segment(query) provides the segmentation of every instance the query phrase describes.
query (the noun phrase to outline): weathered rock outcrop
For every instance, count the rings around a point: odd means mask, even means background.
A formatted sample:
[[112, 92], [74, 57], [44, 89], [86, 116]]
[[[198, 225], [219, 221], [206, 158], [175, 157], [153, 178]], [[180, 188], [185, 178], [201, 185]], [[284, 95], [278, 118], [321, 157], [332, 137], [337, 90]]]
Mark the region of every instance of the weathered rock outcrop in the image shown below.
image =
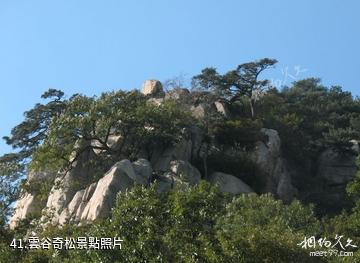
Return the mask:
[[97, 186], [91, 198], [82, 212], [81, 219], [86, 221], [93, 220], [100, 218], [104, 218], [108, 216], [115, 202], [117, 193], [120, 191], [124, 191], [130, 188], [133, 184], [136, 177], [137, 177], [130, 161], [128, 160], [122, 160], [114, 165], [102, 178], [98, 181]]
[[179, 160], [188, 161], [191, 159], [192, 147], [192, 140], [189, 138], [185, 138], [178, 143], [174, 145], [171, 145], [165, 149], [155, 149], [151, 159], [151, 162], [153, 166], [154, 170], [164, 172], [169, 170], [170, 166], [170, 162], [174, 160]]
[[[47, 222], [50, 217], [50, 224], [58, 224], [59, 217], [62, 212], [68, 205], [73, 198], [78, 189], [77, 185], [87, 185], [94, 172], [88, 165], [88, 161], [92, 159], [92, 158], [96, 158], [96, 154], [89, 147], [89, 150], [83, 151], [73, 163], [71, 169], [63, 175], [58, 176], [55, 180], [54, 185], [50, 192], [46, 205], [46, 207], [43, 211], [42, 221]], [[83, 149], [91, 142], [87, 142], [79, 142], [79, 143]]]
[[317, 176], [323, 179], [324, 183], [328, 186], [346, 185], [355, 175], [357, 170], [356, 161], [356, 155], [343, 153], [339, 153], [331, 149], [327, 149], [321, 154], [319, 158], [318, 171]]
[[316, 175], [317, 187], [313, 187], [315, 192], [311, 193], [310, 200], [319, 204], [324, 207], [330, 207], [333, 211], [345, 209], [348, 205], [347, 200], [346, 186], [354, 177], [357, 171], [356, 158], [356, 154], [348, 153], [341, 153], [331, 149], [326, 149], [320, 156], [318, 160], [317, 171]]
[[72, 200], [69, 204], [62, 212], [59, 217], [59, 221], [58, 219], [59, 224], [63, 225], [68, 222], [70, 221], [72, 222], [79, 223], [84, 210], [93, 194], [96, 188], [97, 184], [97, 182], [90, 184], [86, 189], [85, 189], [78, 191], [74, 196]]
[[213, 172], [209, 177], [209, 181], [214, 184], [217, 184], [222, 192], [225, 192], [234, 194], [249, 193], [254, 192], [250, 187], [239, 179], [233, 176], [234, 175], [227, 174], [220, 172]]
[[40, 200], [36, 199], [34, 195], [26, 192], [22, 194], [20, 198], [16, 203], [15, 207], [15, 211], [13, 215], [10, 219], [9, 221], [9, 225], [10, 229], [14, 229], [19, 221], [23, 219], [31, 217], [32, 215], [40, 213], [42, 208], [42, 203]]
[[229, 112], [227, 106], [224, 102], [220, 101], [215, 101], [214, 104], [215, 106], [217, 111], [226, 117], [229, 117]]
[[194, 116], [196, 118], [201, 119], [205, 117], [207, 112], [209, 111], [209, 105], [204, 104], [206, 103], [202, 103], [196, 106], [191, 106], [190, 111], [191, 109], [192, 116]]
[[197, 168], [191, 165], [188, 161], [179, 160], [171, 161], [169, 171], [166, 172], [157, 177], [156, 180], [158, 185], [157, 188], [159, 192], [165, 192], [171, 190], [179, 184], [184, 184], [188, 185], [193, 186], [200, 182], [201, 178], [201, 175]]
[[134, 178], [131, 178], [135, 181], [145, 186], [146, 186], [150, 183], [152, 175], [153, 170], [151, 164], [148, 160], [141, 158], [132, 163], [134, 171], [135, 171]]
[[[20, 220], [34, 216], [39, 216], [42, 210], [47, 203], [43, 200], [35, 193], [22, 192], [19, 199], [16, 203], [13, 216], [9, 220], [9, 228], [14, 229]], [[40, 183], [52, 183], [56, 174], [48, 172], [40, 171], [38, 172], [30, 171], [27, 178], [28, 183], [36, 181]]]
[[150, 162], [145, 159], [139, 159], [132, 163], [129, 160], [125, 159], [117, 163], [97, 182], [93, 183], [86, 188], [75, 193], [71, 201], [61, 213], [57, 220], [53, 220], [53, 222], [57, 222], [62, 225], [70, 221], [71, 222], [79, 223], [82, 221], [91, 221], [99, 218], [103, 218], [108, 216], [115, 202], [116, 198], [118, 192], [128, 190], [135, 182], [146, 186], [149, 184], [153, 171]]
[[188, 89], [184, 88], [176, 88], [172, 90], [171, 90], [165, 94], [165, 100], [170, 100], [168, 99], [176, 100], [180, 100], [186, 102], [190, 97], [190, 91]]
[[148, 95], [154, 97], [164, 97], [165, 95], [164, 90], [163, 92], [163, 87], [160, 81], [156, 80], [146, 80], [143, 85], [143, 89], [142, 91], [144, 95]]
[[179, 160], [175, 160], [170, 163], [170, 171], [173, 173], [174, 177], [180, 181], [187, 183], [192, 186], [196, 184], [200, 181], [201, 177], [201, 175], [199, 171], [187, 161]]
[[[9, 223], [13, 229], [17, 222], [34, 214], [43, 214], [42, 221], [57, 225], [63, 225], [69, 222], [80, 224], [102, 218], [108, 217], [115, 203], [117, 194], [130, 188], [137, 182], [146, 187], [156, 180], [159, 193], [168, 191], [181, 184], [190, 185], [196, 185], [203, 178], [214, 184], [218, 185], [221, 191], [234, 194], [241, 194], [254, 192], [261, 193], [270, 193], [287, 202], [300, 195], [308, 194], [312, 200], [323, 198], [329, 203], [338, 203], [345, 198], [345, 186], [353, 177], [357, 170], [354, 155], [342, 155], [330, 149], [323, 152], [319, 158], [314, 176], [320, 183], [309, 193], [304, 193], [298, 183], [301, 179], [299, 169], [281, 152], [281, 141], [277, 131], [269, 129], [261, 129], [266, 139], [256, 142], [255, 149], [249, 152], [245, 149], [236, 148], [231, 145], [221, 145], [212, 139], [200, 125], [192, 124], [182, 130], [182, 139], [173, 145], [161, 146], [150, 149], [145, 147], [136, 154], [137, 160], [131, 163], [126, 156], [119, 154], [108, 165], [115, 163], [104, 175], [95, 174], [94, 169], [87, 165], [88, 161], [98, 157], [100, 150], [89, 150], [77, 153], [75, 148], [72, 158], [79, 154], [69, 170], [60, 174], [39, 173], [32, 173], [28, 174], [28, 180], [44, 180], [49, 178], [55, 182], [46, 202], [42, 201], [34, 194], [23, 192], [20, 199], [16, 202], [15, 212]], [[144, 83], [142, 92], [147, 96], [147, 103], [160, 105], [169, 100], [174, 100], [200, 122], [209, 116], [230, 117], [230, 113], [226, 103], [215, 98], [209, 98], [207, 92], [196, 92], [178, 88], [164, 93], [161, 82], [154, 80], [149, 80]], [[223, 168], [212, 167], [208, 164], [210, 153], [218, 150], [220, 159], [223, 152], [241, 162], [239, 152], [251, 158], [256, 167], [249, 175], [242, 171], [235, 175], [224, 173]], [[116, 150], [126, 143], [116, 130], [112, 130], [107, 145], [111, 150]], [[90, 142], [81, 141], [77, 144], [83, 149], [86, 145], [97, 145], [98, 141], [94, 140]], [[358, 142], [353, 148], [359, 150]], [[250, 180], [256, 178], [256, 185]]]
[[[120, 144], [121, 144], [122, 138], [120, 135], [112, 134], [110, 134], [107, 141], [107, 146], [112, 150], [116, 150], [118, 149]], [[101, 147], [103, 146], [100, 142], [96, 140], [92, 140], [91, 143], [92, 146], [96, 146]], [[94, 153], [97, 154], [99, 154], [105, 151], [105, 150], [98, 149], [94, 149]]]
[[273, 193], [283, 200], [286, 201], [291, 201], [297, 194], [297, 189], [292, 185], [291, 181], [291, 177], [289, 169], [285, 160], [281, 155], [281, 143], [280, 138], [277, 131], [269, 129], [261, 129], [262, 133], [268, 138], [266, 142], [261, 141], [257, 142], [255, 150], [253, 154], [255, 163], [256, 163], [259, 169], [259, 174], [256, 176], [262, 181], [263, 185], [262, 192], [266, 193], [268, 192]]
[[29, 173], [27, 177], [27, 181], [29, 182], [34, 181], [50, 181], [54, 179], [56, 175], [57, 174], [53, 172], [41, 171], [29, 171]]

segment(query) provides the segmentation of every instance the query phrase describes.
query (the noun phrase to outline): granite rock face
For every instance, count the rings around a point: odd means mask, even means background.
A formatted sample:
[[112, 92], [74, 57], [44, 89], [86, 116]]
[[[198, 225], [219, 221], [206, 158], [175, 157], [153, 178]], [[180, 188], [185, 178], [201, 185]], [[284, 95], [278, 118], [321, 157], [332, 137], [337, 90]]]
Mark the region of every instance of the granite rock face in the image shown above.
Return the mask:
[[117, 193], [131, 188], [135, 182], [145, 186], [149, 184], [153, 170], [149, 161], [145, 159], [139, 159], [132, 163], [129, 160], [125, 159], [112, 166], [112, 168], [97, 182], [93, 183], [86, 188], [75, 193], [71, 201], [65, 209], [63, 210], [58, 219], [58, 223], [62, 225], [69, 221], [77, 223], [81, 223], [83, 221], [90, 221], [109, 216], [111, 209], [115, 203], [116, 199]]
[[173, 174], [177, 180], [187, 183], [192, 186], [197, 184], [201, 179], [201, 175], [197, 168], [196, 168], [189, 163], [189, 162], [181, 160], [175, 160], [170, 163], [170, 170]]
[[69, 204], [62, 212], [59, 217], [59, 225], [63, 225], [70, 221], [73, 222], [78, 223], [81, 221], [81, 217], [85, 208], [90, 200], [96, 188], [97, 184], [97, 182], [96, 182], [90, 185], [86, 188], [77, 192], [74, 196], [72, 200]]
[[[54, 185], [51, 190], [45, 207], [41, 221], [45, 221], [55, 225], [59, 223], [59, 219], [62, 212], [69, 204], [72, 200], [77, 191], [76, 186], [79, 185], [87, 185], [94, 172], [91, 168], [87, 165], [89, 160], [97, 157], [95, 153], [90, 147], [89, 150], [82, 152], [78, 157], [72, 164], [71, 169], [67, 171], [64, 175], [60, 174], [54, 181]], [[92, 142], [79, 142], [80, 146], [85, 148], [85, 147]], [[47, 219], [50, 218], [50, 221]]]
[[223, 173], [221, 172], [213, 172], [209, 177], [209, 181], [214, 184], [218, 185], [220, 190], [224, 192], [235, 194], [250, 193], [254, 192], [250, 187], [241, 180], [232, 175]]
[[[10, 229], [14, 229], [16, 226], [18, 221], [27, 218], [40, 215], [42, 210], [46, 206], [46, 202], [39, 197], [39, 196], [34, 193], [22, 192], [19, 199], [17, 201], [14, 208], [14, 213], [9, 220], [9, 225]], [[42, 183], [52, 183], [56, 175], [56, 173], [40, 171], [34, 172], [36, 171], [30, 171], [27, 177], [27, 182], [29, 183], [35, 181]]]
[[190, 96], [190, 91], [188, 89], [184, 88], [174, 88], [176, 89], [171, 90], [165, 94], [165, 100], [170, 100], [168, 99], [177, 100], [183, 100], [185, 103]]
[[225, 117], [229, 117], [229, 112], [227, 106], [224, 102], [220, 101], [215, 101], [214, 104], [216, 108], [217, 112], [218, 112], [225, 116]]
[[332, 149], [327, 149], [319, 156], [316, 177], [318, 186], [314, 195], [314, 200], [313, 201], [331, 209], [335, 209], [342, 210], [348, 205], [346, 200], [347, 200], [346, 186], [355, 176], [357, 171], [356, 154], [348, 153], [341, 153], [337, 152]]
[[356, 155], [346, 154], [342, 154], [335, 151], [331, 149], [327, 149], [321, 154], [319, 158], [318, 171], [317, 176], [323, 179], [326, 185], [330, 186], [333, 185], [345, 185], [353, 178], [356, 173], [357, 169], [356, 162]]
[[201, 179], [201, 175], [199, 171], [193, 166], [189, 162], [180, 160], [176, 160], [171, 162], [171, 166], [170, 170], [157, 176], [155, 180], [157, 184], [157, 191], [161, 193], [169, 191], [180, 185], [194, 186], [199, 183]]
[[42, 208], [42, 202], [41, 202], [35, 198], [35, 196], [29, 193], [23, 193], [20, 198], [16, 203], [14, 210], [15, 211], [13, 215], [10, 219], [9, 221], [9, 225], [10, 229], [14, 229], [17, 225], [18, 222], [23, 219], [28, 218], [37, 213], [40, 213]]
[[198, 119], [203, 119], [206, 115], [208, 111], [209, 106], [204, 103], [202, 103], [196, 106], [192, 106], [190, 109], [192, 116]]
[[[141, 93], [146, 95], [147, 103], [161, 105], [170, 100], [176, 103], [194, 117], [194, 122], [181, 131], [182, 137], [171, 145], [160, 145], [149, 149], [145, 146], [134, 156], [135, 161], [131, 162], [128, 157], [120, 153], [104, 168], [108, 172], [97, 173], [88, 165], [89, 161], [95, 160], [104, 149], [89, 150], [77, 152], [77, 148], [82, 149], [87, 146], [95, 146], [99, 143], [94, 138], [90, 141], [79, 141], [76, 145], [70, 161], [74, 161], [69, 170], [57, 173], [39, 172], [30, 172], [27, 179], [30, 183], [33, 180], [49, 180], [54, 184], [46, 201], [42, 200], [37, 196], [31, 193], [23, 192], [16, 204], [14, 214], [9, 221], [10, 228], [14, 228], [19, 220], [35, 215], [42, 214], [41, 220], [44, 224], [63, 225], [69, 222], [81, 224], [95, 220], [108, 217], [115, 202], [118, 193], [130, 189], [136, 183], [146, 187], [157, 181], [158, 192], [164, 192], [173, 189], [178, 185], [196, 185], [202, 179], [207, 179], [210, 183], [218, 185], [221, 191], [234, 194], [259, 193], [271, 193], [286, 202], [290, 202], [296, 197], [300, 198], [305, 194], [298, 183], [301, 179], [301, 170], [282, 153], [281, 142], [278, 131], [270, 129], [261, 129], [264, 138], [256, 142], [253, 150], [239, 150], [234, 146], [218, 147], [219, 143], [209, 137], [209, 133], [200, 125], [209, 116], [229, 118], [231, 114], [230, 109], [226, 103], [216, 98], [207, 99], [208, 92], [195, 91], [179, 88], [164, 92], [161, 82], [154, 80], [146, 80]], [[329, 204], [337, 203], [344, 198], [346, 185], [354, 176], [357, 169], [354, 155], [342, 155], [329, 148], [319, 156], [314, 177], [320, 182], [318, 188], [308, 195], [321, 195]], [[222, 168], [212, 168], [208, 163], [210, 153], [216, 151], [222, 153], [237, 158], [236, 154], [242, 151], [256, 166], [253, 178], [260, 182], [259, 186], [254, 184], [249, 178], [240, 174], [233, 175], [225, 172]], [[119, 131], [111, 130], [107, 145], [114, 153], [122, 146], [126, 147], [126, 138], [122, 138]], [[359, 152], [359, 143], [354, 141], [354, 150]], [[154, 129], [149, 124], [148, 129]]]
[[164, 97], [165, 95], [164, 90], [163, 92], [163, 87], [160, 81], [156, 80], [146, 80], [143, 85], [143, 89], [142, 92], [144, 95], [148, 95], [154, 97]]
[[133, 178], [137, 177], [130, 161], [125, 159], [115, 164], [98, 182], [95, 190], [92, 196], [83, 211], [81, 216], [81, 220], [89, 221], [101, 218], [105, 218], [109, 216], [111, 209], [115, 203], [117, 193], [128, 189], [132, 186], [134, 182]]
[[261, 131], [267, 138], [266, 142], [262, 141], [258, 141], [253, 155], [255, 163], [259, 169], [259, 174], [257, 175], [262, 181], [264, 185], [262, 191], [264, 193], [270, 192], [276, 195], [281, 199], [288, 202], [292, 200], [297, 194], [297, 190], [292, 184], [291, 176], [290, 171], [287, 164], [285, 160], [281, 154], [281, 143], [280, 138], [277, 131], [270, 129], [264, 129], [264, 127]]
[[149, 184], [151, 180], [153, 170], [151, 164], [147, 159], [141, 158], [132, 163], [132, 167], [133, 166], [135, 172], [133, 180], [136, 181], [145, 186], [149, 185]]
[[174, 145], [171, 145], [168, 147], [164, 149], [155, 149], [151, 159], [152, 167], [153, 165], [154, 170], [164, 172], [169, 170], [170, 166], [170, 162], [174, 160], [179, 160], [188, 161], [191, 159], [192, 147], [192, 140], [190, 139], [186, 139], [186, 138]]

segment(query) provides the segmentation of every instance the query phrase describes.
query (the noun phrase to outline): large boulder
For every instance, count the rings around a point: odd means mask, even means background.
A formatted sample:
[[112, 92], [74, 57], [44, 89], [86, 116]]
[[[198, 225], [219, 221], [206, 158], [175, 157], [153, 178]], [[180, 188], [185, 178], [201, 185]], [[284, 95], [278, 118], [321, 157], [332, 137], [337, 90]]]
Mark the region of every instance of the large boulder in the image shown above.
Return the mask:
[[85, 190], [81, 190], [77, 192], [76, 193], [69, 204], [68, 205], [61, 213], [59, 217], [58, 222], [61, 225], [63, 225], [67, 223], [75, 212], [76, 212], [78, 208], [81, 203]]
[[204, 158], [205, 157], [208, 144], [204, 139], [205, 139], [205, 133], [201, 128], [196, 125], [194, 125], [190, 127], [191, 142], [192, 146], [191, 153], [191, 160], [200, 159]]
[[97, 184], [97, 182], [90, 184], [87, 188], [86, 188], [77, 192], [74, 196], [72, 200], [69, 204], [62, 212], [60, 215], [59, 220], [59, 224], [63, 225], [69, 221], [77, 223], [79, 223], [81, 219], [81, 216], [84, 210], [91, 198], [96, 188]]
[[196, 106], [191, 106], [190, 110], [193, 117], [199, 119], [203, 119], [206, 115], [209, 110], [209, 106], [207, 104], [203, 103], [200, 104]]
[[157, 190], [160, 194], [161, 193], [169, 191], [174, 188], [175, 184], [174, 174], [168, 172], [157, 176], [157, 177], [155, 181], [157, 185]]
[[192, 140], [189, 138], [184, 138], [179, 142], [164, 149], [159, 148], [155, 149], [153, 155], [152, 153], [151, 163], [154, 170], [157, 171], [164, 172], [169, 170], [170, 166], [170, 162], [174, 160], [181, 160], [188, 161], [191, 159], [192, 149]]
[[182, 182], [186, 183], [192, 186], [197, 184], [201, 179], [201, 175], [197, 168], [196, 168], [189, 163], [189, 162], [181, 160], [175, 160], [170, 162], [170, 171], [174, 174], [175, 178]]
[[331, 149], [327, 149], [319, 155], [317, 166], [317, 173], [316, 173], [314, 186], [308, 191], [307, 200], [308, 200], [317, 204], [320, 210], [329, 211], [337, 213], [344, 209], [350, 209], [351, 205], [346, 192], [346, 186], [354, 177], [357, 171], [356, 158], [356, 154], [348, 153], [341, 153]]
[[193, 186], [197, 184], [201, 179], [201, 175], [199, 171], [193, 166], [189, 162], [181, 160], [175, 160], [170, 162], [170, 170], [161, 174], [156, 177], [157, 189], [158, 192], [166, 192], [170, 190], [179, 185], [185, 184], [183, 185]]
[[164, 97], [165, 93], [164, 95], [163, 87], [160, 81], [156, 80], [146, 80], [143, 85], [143, 89], [142, 92], [144, 95], [148, 95], [154, 97]]
[[[19, 220], [20, 220], [34, 216], [38, 216], [41, 214], [41, 210], [45, 207], [46, 203], [45, 201], [41, 199], [38, 195], [31, 193], [25, 192], [22, 192], [20, 198], [16, 202], [14, 209], [14, 213], [9, 220], [9, 227], [14, 230]], [[36, 171], [30, 170], [27, 177], [27, 184], [36, 183], [52, 183], [57, 173], [41, 171]]]
[[73, 198], [76, 192], [74, 186], [77, 181], [76, 176], [72, 171], [66, 173], [64, 177], [60, 177], [56, 178], [54, 185], [51, 190], [47, 200], [46, 206], [43, 211], [43, 215], [41, 219], [42, 223], [45, 224], [51, 223], [49, 224], [57, 225], [59, 222], [60, 215], [65, 208], [66, 208]]
[[85, 207], [81, 216], [81, 220], [90, 221], [100, 218], [105, 218], [109, 216], [111, 209], [115, 203], [117, 192], [124, 191], [132, 187], [135, 178], [137, 177], [130, 161], [126, 159], [116, 163], [98, 182], [95, 190], [90, 200]]
[[[93, 150], [89, 148], [85, 151], [81, 151], [81, 149], [87, 149], [87, 146], [91, 144], [91, 142], [87, 141], [78, 142], [72, 155], [70, 159], [72, 163], [71, 169], [64, 174], [59, 175], [55, 180], [54, 185], [51, 190], [49, 196], [47, 200], [46, 206], [43, 211], [43, 215], [41, 219], [42, 223], [45, 224], [50, 223], [54, 225], [58, 224], [60, 215], [62, 212], [68, 205], [71, 201], [78, 190], [80, 185], [88, 185], [91, 177], [92, 179], [95, 170], [91, 168], [88, 164], [90, 160], [96, 157], [96, 155]], [[75, 154], [80, 148], [81, 154]]]
[[[149, 184], [152, 176], [152, 168], [150, 162], [145, 159], [139, 159], [132, 163], [128, 160], [125, 159], [115, 164], [98, 182], [94, 182], [84, 189], [78, 191], [72, 196], [70, 201], [56, 215], [53, 208], [50, 218], [52, 223], [63, 225], [68, 222], [83, 223], [80, 221], [92, 221], [99, 218], [104, 218], [108, 216], [115, 202], [117, 193], [130, 188], [135, 181], [145, 186]], [[67, 191], [60, 192], [59, 193], [63, 193], [62, 198], [52, 195], [59, 200], [63, 200]]]
[[270, 187], [273, 186], [275, 187], [274, 191], [271, 192], [275, 194], [279, 197], [284, 201], [288, 203], [298, 196], [298, 190], [294, 186], [292, 182], [292, 177], [291, 172], [286, 160], [281, 157], [277, 159], [276, 163], [275, 168], [272, 175], [272, 182], [269, 183]]
[[320, 155], [318, 163], [318, 171], [317, 176], [321, 178], [325, 181], [327, 185], [345, 185], [354, 178], [357, 170], [356, 159], [356, 155], [354, 154], [339, 153], [331, 149], [327, 149]]
[[214, 104], [218, 113], [222, 114], [225, 117], [229, 117], [229, 112], [227, 106], [224, 102], [220, 101], [215, 101]]
[[262, 128], [261, 131], [267, 138], [266, 141], [260, 141], [256, 142], [255, 156], [255, 160], [258, 166], [266, 173], [271, 174], [274, 169], [276, 164], [276, 160], [280, 157], [281, 151], [280, 146], [281, 148], [281, 142], [277, 130], [267, 129]]
[[24, 192], [19, 200], [17, 200], [14, 210], [14, 214], [13, 215], [10, 219], [9, 221], [9, 225], [10, 229], [14, 229], [17, 225], [18, 222], [23, 219], [28, 218], [34, 215], [38, 215], [40, 214], [44, 204], [35, 196], [29, 193]]
[[281, 141], [277, 131], [275, 130], [262, 128], [261, 131], [266, 138], [266, 141], [257, 141], [253, 155], [254, 161], [258, 169], [257, 178], [263, 185], [262, 189], [259, 190], [264, 193], [270, 192], [276, 195], [284, 201], [289, 202], [297, 195], [297, 189], [292, 184], [290, 170], [286, 161], [281, 154]]
[[188, 89], [184, 88], [176, 88], [172, 90], [171, 90], [165, 94], [165, 100], [169, 100], [170, 99], [175, 100], [179, 100], [185, 103], [186, 103], [190, 96], [190, 92]]
[[213, 172], [209, 177], [209, 182], [213, 184], [217, 184], [222, 192], [225, 192], [234, 194], [249, 193], [254, 192], [250, 187], [241, 180], [232, 175], [220, 172]]
[[153, 170], [151, 164], [147, 159], [141, 158], [132, 163], [133, 168], [135, 172], [133, 180], [145, 186], [149, 184], [150, 182]]

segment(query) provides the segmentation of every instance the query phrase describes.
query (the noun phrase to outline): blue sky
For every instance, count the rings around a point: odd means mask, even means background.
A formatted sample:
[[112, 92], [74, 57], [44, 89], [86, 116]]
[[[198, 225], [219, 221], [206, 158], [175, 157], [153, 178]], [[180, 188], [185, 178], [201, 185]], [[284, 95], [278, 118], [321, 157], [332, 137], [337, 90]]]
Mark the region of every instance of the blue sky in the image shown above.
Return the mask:
[[[102, 1], [80, 0], [74, 1], [0, 0], [0, 136], [8, 135], [11, 128], [22, 120], [22, 113], [40, 101], [40, 95], [49, 88], [62, 89], [66, 94], [81, 93], [92, 95], [108, 90], [140, 88], [145, 79], [153, 78], [164, 80], [183, 74], [189, 78], [205, 67], [214, 66], [221, 72], [227, 71], [242, 63], [266, 57], [279, 59], [277, 67], [266, 74], [276, 85], [289, 84], [294, 80], [311, 76], [320, 77], [325, 85], [339, 85], [356, 95], [360, 95], [360, 89], [358, 85], [360, 55], [359, 51], [360, 43], [360, 1], [321, 0], [284, 1], [196, 0], [146, 0]], [[0, 155], [11, 149], [0, 141]]]

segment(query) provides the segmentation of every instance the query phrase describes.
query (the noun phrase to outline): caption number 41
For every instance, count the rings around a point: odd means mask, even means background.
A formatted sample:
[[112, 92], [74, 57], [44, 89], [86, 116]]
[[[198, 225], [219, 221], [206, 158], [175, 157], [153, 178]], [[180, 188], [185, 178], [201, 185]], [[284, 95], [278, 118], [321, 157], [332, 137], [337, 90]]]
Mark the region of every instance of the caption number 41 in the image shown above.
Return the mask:
[[23, 246], [23, 241], [20, 239], [16, 240], [18, 239], [13, 239], [10, 245], [9, 246], [15, 249], [21, 249], [25, 248]]

